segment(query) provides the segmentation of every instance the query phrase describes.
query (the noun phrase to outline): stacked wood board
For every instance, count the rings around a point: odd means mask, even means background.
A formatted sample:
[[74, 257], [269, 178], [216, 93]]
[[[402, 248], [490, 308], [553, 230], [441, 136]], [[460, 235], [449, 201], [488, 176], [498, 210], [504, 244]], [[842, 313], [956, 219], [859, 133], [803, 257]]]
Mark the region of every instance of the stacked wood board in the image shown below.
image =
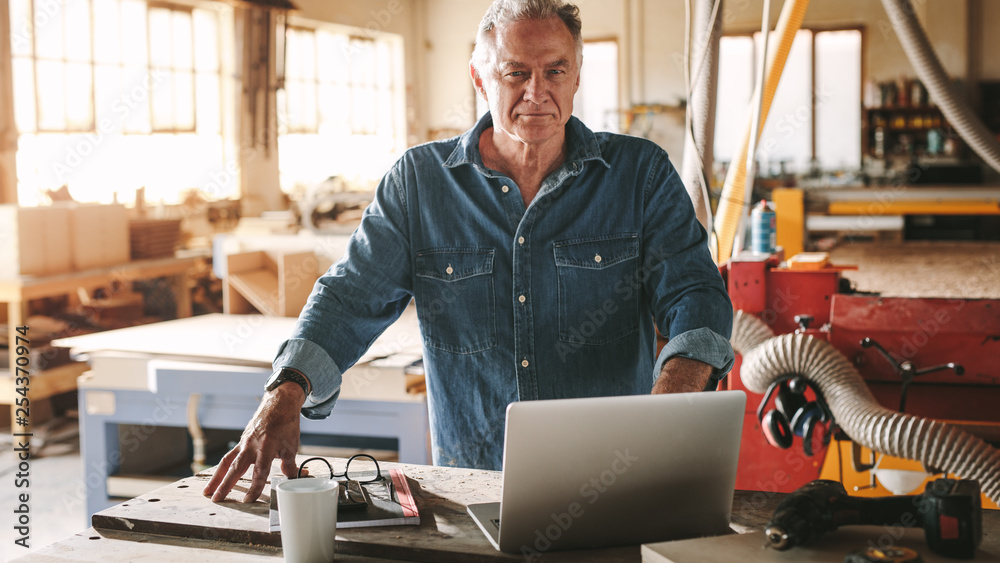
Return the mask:
[[140, 219], [129, 221], [129, 236], [132, 260], [168, 257], [173, 256], [180, 241], [181, 231], [181, 219]]
[[8, 279], [26, 275], [43, 276], [117, 265], [130, 261], [127, 210], [120, 204], [110, 205], [60, 203], [49, 206], [35, 207], [21, 207], [9, 204], [0, 205], [0, 278]]
[[231, 314], [243, 314], [257, 312], [270, 316], [297, 317], [304, 306], [316, 280], [319, 276], [318, 262], [313, 252], [288, 253], [261, 251], [231, 254], [227, 258], [227, 275], [223, 286], [224, 312]]
[[65, 272], [73, 269], [72, 249], [69, 244], [70, 236], [70, 210], [66, 207], [20, 207], [8, 204], [0, 206], [0, 278], [12, 278], [23, 275], [47, 275]]
[[74, 269], [78, 271], [117, 265], [129, 262], [130, 258], [127, 211], [123, 205], [71, 204], [70, 231]]

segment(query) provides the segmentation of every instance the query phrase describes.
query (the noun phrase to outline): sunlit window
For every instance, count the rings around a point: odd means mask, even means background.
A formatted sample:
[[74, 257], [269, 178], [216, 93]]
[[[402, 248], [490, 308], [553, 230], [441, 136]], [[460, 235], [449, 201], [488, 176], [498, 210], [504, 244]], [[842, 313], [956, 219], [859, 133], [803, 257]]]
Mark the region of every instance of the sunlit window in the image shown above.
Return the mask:
[[584, 63], [581, 70], [581, 83], [574, 102], [574, 114], [593, 131], [619, 132], [620, 124], [618, 81], [618, 45], [616, 41], [585, 41], [584, 46]]
[[19, 202], [27, 206], [45, 201], [43, 193], [67, 184], [72, 196], [79, 201], [131, 200], [137, 188], [145, 187], [147, 200], [175, 203], [184, 189], [212, 187], [205, 191], [210, 198], [238, 196], [237, 181], [218, 182], [220, 171], [225, 170], [221, 101], [222, 72], [220, 38], [222, 19], [232, 9], [214, 3], [179, 5], [131, 0], [63, 0], [56, 2], [9, 0], [11, 13], [13, 89], [18, 140], [17, 165]]
[[285, 75], [284, 88], [278, 91], [279, 117], [279, 163], [282, 188], [288, 192], [304, 190], [332, 176], [342, 176], [352, 188], [371, 189], [405, 148], [406, 132], [402, 37], [386, 33], [370, 34], [360, 30], [331, 25], [320, 27], [290, 26], [286, 34]]
[[[857, 170], [861, 165], [861, 33], [856, 30], [821, 31], [801, 30], [796, 34], [757, 149], [759, 173], [804, 173], [814, 165], [826, 171]], [[751, 107], [758, 57], [762, 49], [761, 33], [752, 36], [728, 36], [721, 39], [715, 139], [715, 159], [720, 162], [732, 162], [737, 144], [745, 134]], [[776, 48], [772, 39], [768, 49]]]

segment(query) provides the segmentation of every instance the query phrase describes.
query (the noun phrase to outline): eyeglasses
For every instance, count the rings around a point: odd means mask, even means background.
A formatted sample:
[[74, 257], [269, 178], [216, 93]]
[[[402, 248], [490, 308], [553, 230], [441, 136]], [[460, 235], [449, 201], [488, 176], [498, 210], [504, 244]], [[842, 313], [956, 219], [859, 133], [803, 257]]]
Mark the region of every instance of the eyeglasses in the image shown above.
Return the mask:
[[335, 471], [334, 466], [324, 457], [314, 457], [304, 460], [298, 468], [297, 477], [302, 477], [302, 472], [308, 462], [321, 461], [326, 464], [330, 471], [331, 478], [342, 482], [339, 504], [340, 509], [350, 509], [363, 508], [368, 505], [369, 496], [373, 493], [372, 485], [379, 483], [382, 487], [375, 486], [376, 490], [384, 488], [384, 493], [375, 495], [379, 497], [388, 496], [388, 500], [392, 500], [394, 493], [394, 489], [391, 478], [383, 475], [376, 459], [369, 454], [356, 454], [347, 459], [341, 472]]

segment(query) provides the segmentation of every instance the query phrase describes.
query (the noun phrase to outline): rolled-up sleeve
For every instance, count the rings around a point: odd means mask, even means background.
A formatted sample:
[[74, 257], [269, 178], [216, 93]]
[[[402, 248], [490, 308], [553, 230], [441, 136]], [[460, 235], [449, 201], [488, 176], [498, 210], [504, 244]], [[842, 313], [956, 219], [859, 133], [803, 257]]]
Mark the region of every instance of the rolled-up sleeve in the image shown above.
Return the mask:
[[644, 194], [644, 250], [645, 287], [659, 331], [669, 339], [654, 365], [654, 378], [658, 375], [664, 363], [673, 356], [680, 356], [700, 361], [713, 367], [712, 377], [718, 381], [732, 368], [734, 356], [729, 340], [733, 321], [732, 304], [719, 271], [709, 253], [707, 233], [696, 218], [691, 201], [667, 155], [662, 150], [651, 167]]
[[316, 419], [329, 416], [339, 395], [344, 373], [364, 354], [378, 336], [400, 316], [412, 297], [410, 274], [411, 270], [407, 213], [400, 177], [404, 164], [401, 160], [388, 173], [377, 188], [375, 198], [365, 211], [360, 225], [350, 239], [345, 255], [317, 280], [304, 308], [300, 314], [291, 338], [282, 344], [273, 363], [274, 369], [292, 368], [307, 376], [313, 388], [301, 410], [304, 417]]

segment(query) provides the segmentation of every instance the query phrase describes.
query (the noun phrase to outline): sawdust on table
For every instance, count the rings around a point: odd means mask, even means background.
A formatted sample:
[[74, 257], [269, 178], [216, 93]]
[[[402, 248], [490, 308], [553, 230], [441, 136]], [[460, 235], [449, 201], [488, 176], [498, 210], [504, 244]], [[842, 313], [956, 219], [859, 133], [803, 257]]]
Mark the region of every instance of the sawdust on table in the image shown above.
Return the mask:
[[857, 265], [859, 270], [844, 272], [844, 277], [852, 281], [858, 291], [879, 293], [886, 297], [959, 298], [972, 299], [981, 298], [1000, 299], [1000, 242], [912, 241], [914, 242], [842, 243], [829, 253], [833, 265]]

